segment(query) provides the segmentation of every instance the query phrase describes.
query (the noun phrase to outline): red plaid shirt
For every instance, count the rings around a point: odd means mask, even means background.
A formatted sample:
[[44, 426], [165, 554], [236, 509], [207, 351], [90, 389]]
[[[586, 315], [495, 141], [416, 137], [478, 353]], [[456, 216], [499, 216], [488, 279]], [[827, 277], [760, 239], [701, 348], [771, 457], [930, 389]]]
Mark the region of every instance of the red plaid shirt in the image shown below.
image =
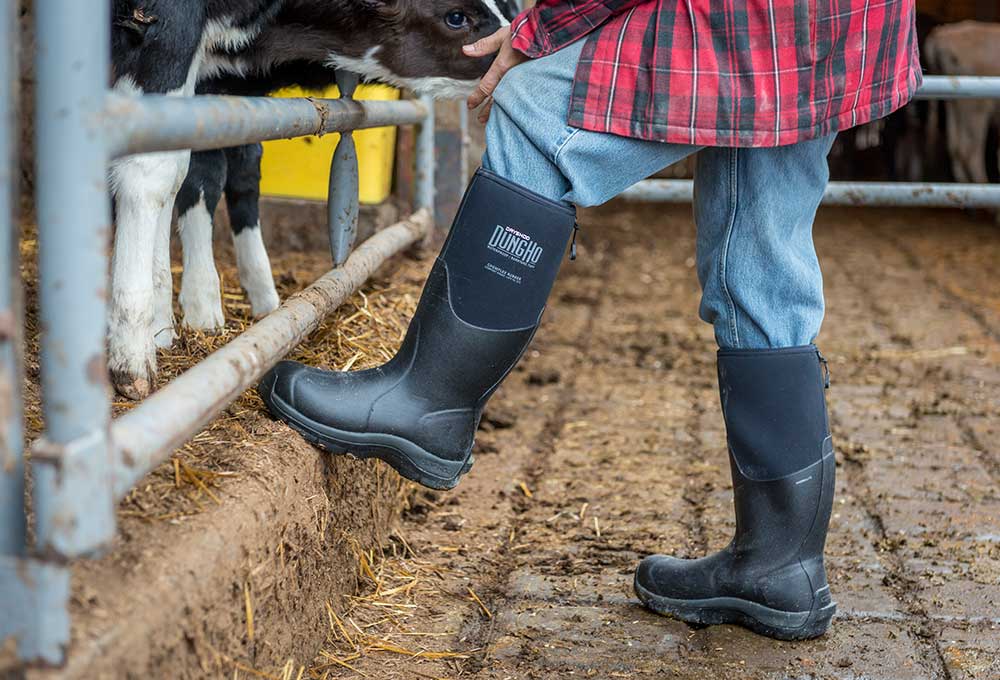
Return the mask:
[[921, 82], [914, 17], [914, 0], [540, 0], [513, 22], [513, 47], [531, 57], [545, 56], [589, 34], [575, 78], [567, 123], [576, 127], [643, 139], [712, 146], [774, 146], [810, 139], [885, 116], [907, 102]]

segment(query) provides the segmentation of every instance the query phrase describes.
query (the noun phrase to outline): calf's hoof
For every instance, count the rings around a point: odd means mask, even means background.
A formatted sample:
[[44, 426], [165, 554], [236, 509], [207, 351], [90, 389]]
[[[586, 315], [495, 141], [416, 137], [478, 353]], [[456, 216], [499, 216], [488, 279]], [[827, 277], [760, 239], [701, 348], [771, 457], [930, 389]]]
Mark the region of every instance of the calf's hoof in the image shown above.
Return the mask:
[[251, 302], [252, 313], [255, 319], [261, 319], [277, 309], [280, 305], [280, 299], [272, 284], [270, 290], [257, 291], [256, 293], [247, 292]]
[[147, 397], [151, 392], [155, 380], [155, 376], [144, 376], [138, 377], [115, 371], [111, 371], [111, 382], [116, 392], [123, 397], [130, 400], [141, 400]]
[[109, 358], [109, 368], [112, 386], [119, 395], [131, 400], [142, 400], [150, 394], [156, 382], [156, 361], [155, 346], [151, 337], [146, 347], [137, 352], [124, 352], [119, 348], [112, 347]]
[[[142, 399], [150, 393], [155, 385], [157, 367], [156, 344], [153, 320], [148, 307], [129, 313], [122, 313], [117, 309], [113, 309], [110, 320], [108, 366], [113, 387], [121, 395], [129, 399]], [[172, 333], [171, 329], [165, 329], [168, 336]]]
[[225, 321], [221, 298], [208, 296], [186, 296], [182, 294], [180, 300], [183, 312], [183, 325], [187, 328], [203, 332], [207, 334], [217, 334], [222, 332], [225, 326]]

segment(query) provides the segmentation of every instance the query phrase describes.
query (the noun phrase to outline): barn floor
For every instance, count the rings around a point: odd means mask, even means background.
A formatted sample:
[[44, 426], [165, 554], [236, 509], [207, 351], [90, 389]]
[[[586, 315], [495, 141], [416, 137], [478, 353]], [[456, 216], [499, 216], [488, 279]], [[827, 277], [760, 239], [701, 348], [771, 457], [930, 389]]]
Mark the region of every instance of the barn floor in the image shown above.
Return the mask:
[[840, 614], [824, 639], [796, 644], [773, 642], [731, 626], [697, 629], [644, 612], [631, 592], [631, 571], [641, 556], [660, 550], [695, 557], [725, 544], [732, 529], [730, 486], [714, 374], [714, 347], [710, 328], [695, 320], [699, 295], [693, 265], [694, 232], [686, 207], [618, 205], [584, 215], [581, 258], [565, 267], [543, 329], [528, 356], [491, 404], [478, 444], [476, 468], [455, 493], [420, 493], [384, 554], [361, 559], [362, 591], [333, 602], [327, 643], [311, 663], [299, 658], [284, 670], [255, 668], [256, 672], [294, 678], [303, 663], [312, 677], [435, 678], [844, 678], [1000, 678], [1000, 232], [992, 220], [943, 211], [828, 210], [820, 215], [817, 240], [826, 275], [830, 311], [819, 343], [830, 362], [834, 381], [829, 396], [838, 456], [838, 494], [828, 546], [828, 567]]

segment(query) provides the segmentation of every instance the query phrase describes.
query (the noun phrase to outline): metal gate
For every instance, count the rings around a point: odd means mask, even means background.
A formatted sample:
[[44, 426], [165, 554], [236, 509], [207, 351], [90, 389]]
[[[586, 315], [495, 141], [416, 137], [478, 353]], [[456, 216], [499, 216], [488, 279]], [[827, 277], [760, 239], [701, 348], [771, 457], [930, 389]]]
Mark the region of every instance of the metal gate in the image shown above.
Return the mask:
[[[359, 79], [350, 73], [336, 74], [342, 97], [336, 100], [215, 97], [124, 96], [110, 90], [110, 3], [106, 0], [36, 0], [36, 152], [42, 392], [46, 432], [32, 447], [33, 539], [29, 545], [26, 522], [20, 364], [19, 278], [13, 189], [17, 39], [16, 3], [5, 1], [0, 9], [0, 239], [0, 631], [0, 642], [14, 641], [19, 659], [42, 664], [62, 664], [70, 641], [70, 559], [99, 555], [115, 535], [115, 507], [134, 484], [206, 425], [294, 347], [392, 255], [425, 237], [432, 230], [435, 195], [435, 132], [433, 103], [427, 100], [356, 102], [351, 97]], [[112, 420], [105, 357], [110, 226], [108, 162], [128, 154], [187, 149], [212, 149], [274, 139], [336, 132], [343, 133], [331, 166], [329, 217], [331, 252], [335, 268], [237, 338], [117, 420]], [[358, 217], [358, 165], [351, 131], [365, 127], [420, 124], [415, 153], [416, 213], [353, 249]]]

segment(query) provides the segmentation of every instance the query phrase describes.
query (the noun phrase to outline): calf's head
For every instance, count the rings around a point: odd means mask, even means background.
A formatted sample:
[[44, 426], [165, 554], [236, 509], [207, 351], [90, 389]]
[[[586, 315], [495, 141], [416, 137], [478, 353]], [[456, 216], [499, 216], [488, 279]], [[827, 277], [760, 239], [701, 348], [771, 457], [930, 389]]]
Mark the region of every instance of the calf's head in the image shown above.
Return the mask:
[[464, 55], [462, 46], [490, 35], [512, 20], [517, 10], [515, 0], [347, 0], [355, 5], [357, 11], [351, 20], [354, 29], [351, 42], [328, 54], [327, 65], [353, 71], [367, 78], [411, 89], [419, 93], [444, 98], [466, 96], [489, 67], [493, 57], [474, 59]]

